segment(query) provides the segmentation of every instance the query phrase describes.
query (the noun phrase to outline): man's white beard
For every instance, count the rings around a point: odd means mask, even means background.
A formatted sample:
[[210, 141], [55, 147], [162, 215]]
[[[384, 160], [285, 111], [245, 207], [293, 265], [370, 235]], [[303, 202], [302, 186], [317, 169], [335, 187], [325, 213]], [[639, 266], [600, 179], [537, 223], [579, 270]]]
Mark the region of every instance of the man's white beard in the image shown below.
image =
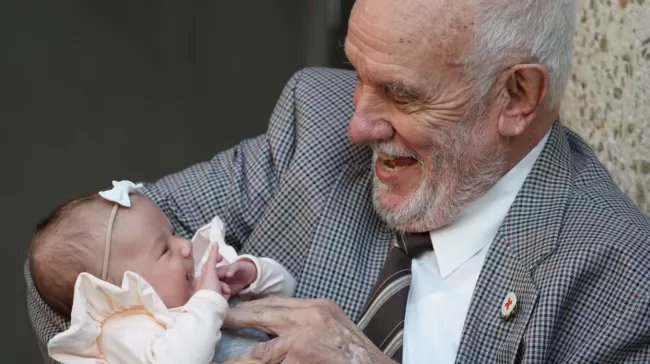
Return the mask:
[[[400, 206], [385, 207], [380, 204], [379, 194], [391, 188], [379, 181], [375, 172], [373, 180], [373, 204], [379, 215], [391, 228], [416, 232], [430, 231], [449, 224], [455, 220], [465, 207], [488, 191], [505, 173], [505, 147], [501, 146], [494, 152], [487, 156], [474, 156], [469, 153], [480, 141], [480, 137], [474, 137], [472, 128], [461, 128], [464, 129], [448, 137], [444, 147], [440, 146], [429, 158], [434, 161], [434, 166], [428, 166], [418, 162], [421, 169], [422, 180], [419, 187], [408, 200]], [[373, 144], [373, 149], [383, 152], [400, 151], [399, 155], [407, 152], [390, 142]]]

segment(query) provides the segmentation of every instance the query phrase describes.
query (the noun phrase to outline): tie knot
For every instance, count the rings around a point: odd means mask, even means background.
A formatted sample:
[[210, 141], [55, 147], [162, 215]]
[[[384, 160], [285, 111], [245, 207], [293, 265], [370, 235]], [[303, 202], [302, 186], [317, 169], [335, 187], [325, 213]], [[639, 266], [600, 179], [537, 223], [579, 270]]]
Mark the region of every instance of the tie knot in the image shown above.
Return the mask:
[[426, 252], [433, 250], [433, 248], [429, 233], [428, 232], [424, 233], [397, 233], [397, 247], [403, 251], [407, 255], [411, 258], [414, 258]]

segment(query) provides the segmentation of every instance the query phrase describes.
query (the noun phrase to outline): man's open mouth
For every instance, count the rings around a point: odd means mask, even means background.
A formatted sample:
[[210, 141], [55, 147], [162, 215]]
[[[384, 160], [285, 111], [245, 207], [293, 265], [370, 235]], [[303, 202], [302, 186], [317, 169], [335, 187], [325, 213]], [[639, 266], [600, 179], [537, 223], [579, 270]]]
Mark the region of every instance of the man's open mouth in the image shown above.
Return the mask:
[[414, 164], [417, 163], [417, 159], [410, 157], [406, 157], [396, 156], [385, 154], [380, 152], [376, 152], [384, 167], [385, 167], [396, 171]]

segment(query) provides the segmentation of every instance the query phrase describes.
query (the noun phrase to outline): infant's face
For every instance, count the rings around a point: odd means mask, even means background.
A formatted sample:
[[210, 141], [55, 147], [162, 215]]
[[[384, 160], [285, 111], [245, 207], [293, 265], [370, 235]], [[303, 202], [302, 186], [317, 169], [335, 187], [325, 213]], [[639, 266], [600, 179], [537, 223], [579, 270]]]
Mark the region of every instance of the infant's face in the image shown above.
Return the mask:
[[150, 283], [168, 308], [178, 307], [184, 305], [194, 292], [194, 264], [191, 242], [178, 236], [174, 232], [168, 219], [156, 205], [148, 199], [140, 196], [131, 196], [132, 208], [120, 208], [117, 214], [113, 231], [111, 253], [109, 268], [112, 277], [122, 277], [125, 271], [132, 271], [142, 276], [146, 281]]

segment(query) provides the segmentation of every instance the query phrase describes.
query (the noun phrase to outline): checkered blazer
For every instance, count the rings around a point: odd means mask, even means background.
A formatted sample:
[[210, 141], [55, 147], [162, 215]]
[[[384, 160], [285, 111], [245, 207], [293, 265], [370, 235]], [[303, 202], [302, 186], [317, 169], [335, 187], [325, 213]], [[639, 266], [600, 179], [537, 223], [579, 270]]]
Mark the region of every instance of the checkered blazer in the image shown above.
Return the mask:
[[[490, 249], [469, 309], [456, 362], [460, 363], [650, 363], [650, 219], [641, 213], [616, 185], [584, 141], [559, 123], [554, 124], [549, 140], [513, 204]], [[354, 109], [351, 102], [356, 80], [353, 72], [325, 69], [308, 69], [298, 72], [286, 86], [271, 117], [267, 133], [216, 155], [213, 159], [145, 185], [144, 193], [154, 200], [171, 219], [178, 232], [187, 237], [217, 214], [227, 223], [227, 241], [242, 252], [271, 257], [282, 263], [297, 279], [297, 297], [325, 297], [336, 301], [354, 322], [359, 319], [368, 292], [379, 273], [393, 234], [374, 212], [371, 201], [371, 151], [366, 147], [350, 144], [345, 131]], [[26, 267], [29, 315], [42, 346], [68, 324], [45, 306], [36, 293]], [[498, 308], [509, 291], [518, 295], [517, 314], [508, 321], [501, 321]]]

